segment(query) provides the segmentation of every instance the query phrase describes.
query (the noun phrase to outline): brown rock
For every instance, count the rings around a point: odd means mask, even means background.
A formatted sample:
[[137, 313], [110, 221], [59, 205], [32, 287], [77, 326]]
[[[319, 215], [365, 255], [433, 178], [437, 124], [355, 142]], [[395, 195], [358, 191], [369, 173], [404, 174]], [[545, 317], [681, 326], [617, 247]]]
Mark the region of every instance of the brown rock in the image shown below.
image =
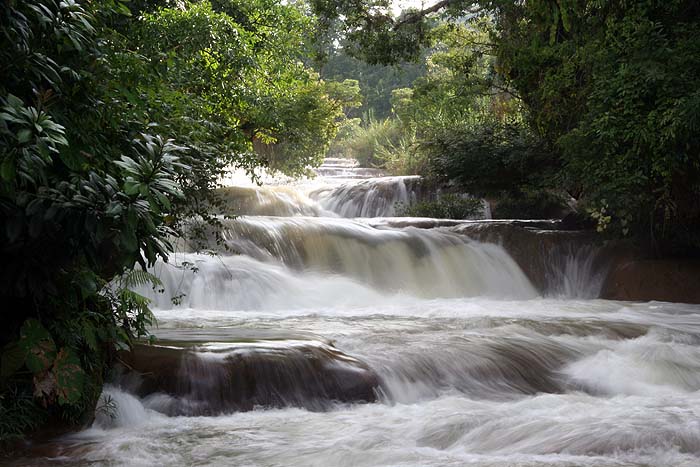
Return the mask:
[[246, 343], [215, 350], [195, 348], [136, 345], [132, 352], [122, 354], [125, 371], [121, 379], [122, 384], [142, 397], [157, 393], [164, 393], [170, 396], [157, 409], [170, 415], [200, 415], [251, 410], [257, 406], [272, 407], [296, 406], [312, 410], [324, 410], [335, 402], [376, 402], [379, 378], [367, 365], [327, 344], [311, 342]]
[[555, 291], [559, 288], [566, 261], [572, 258], [584, 260], [590, 256], [593, 260], [590, 273], [594, 275], [604, 272], [607, 265], [607, 256], [601, 240], [595, 232], [559, 230], [557, 222], [547, 221], [481, 221], [462, 224], [450, 230], [481, 242], [495, 243], [501, 245], [511, 256], [539, 292], [545, 294]]
[[601, 298], [617, 300], [646, 301], [652, 300], [685, 303], [700, 303], [700, 261], [680, 260], [623, 260], [611, 269], [604, 283]]

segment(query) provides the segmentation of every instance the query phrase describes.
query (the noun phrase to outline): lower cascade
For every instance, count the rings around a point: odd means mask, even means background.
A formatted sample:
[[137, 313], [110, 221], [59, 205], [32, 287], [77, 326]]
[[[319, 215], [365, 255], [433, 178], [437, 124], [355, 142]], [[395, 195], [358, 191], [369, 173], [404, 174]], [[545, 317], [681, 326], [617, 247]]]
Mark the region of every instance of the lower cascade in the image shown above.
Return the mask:
[[154, 345], [140, 344], [119, 354], [116, 372], [103, 392], [94, 422], [88, 429], [55, 439], [44, 452], [13, 460], [11, 465], [106, 465], [465, 466], [700, 466], [700, 306], [665, 302], [623, 302], [599, 298], [611, 253], [584, 233], [560, 231], [552, 222], [394, 218], [401, 203], [415, 202], [422, 188], [418, 177], [385, 177], [348, 159], [327, 160], [314, 181], [278, 186], [232, 186], [221, 190], [227, 203], [242, 214], [206, 229], [198, 242], [181, 241], [178, 251], [152, 269], [163, 285], [135, 289], [151, 300], [157, 322]]

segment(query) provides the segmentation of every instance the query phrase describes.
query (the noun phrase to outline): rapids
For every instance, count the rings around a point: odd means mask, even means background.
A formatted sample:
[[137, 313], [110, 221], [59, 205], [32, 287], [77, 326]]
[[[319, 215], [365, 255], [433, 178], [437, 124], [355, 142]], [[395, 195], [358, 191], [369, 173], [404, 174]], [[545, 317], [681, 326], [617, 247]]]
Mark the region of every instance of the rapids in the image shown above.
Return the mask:
[[[560, 248], [547, 248], [536, 260], [543, 264], [542, 281], [535, 280], [526, 255], [536, 250], [518, 248], [516, 236], [500, 242], [489, 236], [500, 228], [498, 222], [468, 224], [462, 221], [361, 219], [393, 215], [395, 202], [411, 202], [411, 181], [379, 178], [349, 160], [331, 160], [319, 169], [319, 179], [296, 185], [230, 188], [231, 201], [246, 211], [242, 217], [223, 221], [219, 239], [209, 239], [214, 255], [182, 250], [152, 271], [161, 278], [165, 292], [139, 290], [153, 299], [158, 325], [152, 332], [167, 345], [188, 345], [214, 368], [181, 364], [178, 375], [222, 398], [227, 396], [210, 381], [223, 378], [236, 382], [236, 373], [223, 373], [214, 361], [229, 361], [235, 354], [250, 369], [256, 354], [276, 363], [271, 371], [257, 376], [294, 378], [295, 387], [323, 383], [316, 371], [321, 352], [334, 354], [325, 369], [369, 369], [379, 378], [371, 404], [332, 397], [319, 406], [278, 394], [281, 404], [257, 405], [239, 412], [225, 407], [206, 416], [184, 416], [173, 408], [173, 394], [140, 394], [124, 379], [117, 379], [103, 392], [103, 405], [91, 427], [57, 439], [11, 465], [208, 466], [585, 466], [700, 466], [700, 306], [659, 302], [637, 303], [597, 300], [602, 272], [595, 247], [573, 240]], [[534, 244], [559, 240], [525, 224]], [[308, 366], [298, 349], [313, 347]]]

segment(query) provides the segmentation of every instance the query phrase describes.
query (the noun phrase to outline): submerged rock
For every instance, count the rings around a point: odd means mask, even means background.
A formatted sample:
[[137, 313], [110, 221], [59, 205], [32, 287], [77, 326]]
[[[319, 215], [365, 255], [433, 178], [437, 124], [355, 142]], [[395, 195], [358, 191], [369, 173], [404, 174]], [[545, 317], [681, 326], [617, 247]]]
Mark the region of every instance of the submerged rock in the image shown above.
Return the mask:
[[632, 260], [628, 259], [619, 261], [611, 270], [606, 279], [602, 289], [601, 298], [617, 300], [646, 301], [652, 300], [685, 303], [700, 303], [700, 261], [676, 260]]
[[194, 347], [136, 345], [133, 350], [122, 355], [123, 371], [118, 383], [143, 398], [148, 407], [169, 415], [206, 415], [251, 410], [256, 407], [301, 407], [311, 410], [322, 411], [339, 402], [373, 402], [377, 400], [376, 390], [379, 386], [379, 377], [366, 364], [341, 352], [330, 345], [314, 341], [259, 341], [236, 344], [210, 344]]

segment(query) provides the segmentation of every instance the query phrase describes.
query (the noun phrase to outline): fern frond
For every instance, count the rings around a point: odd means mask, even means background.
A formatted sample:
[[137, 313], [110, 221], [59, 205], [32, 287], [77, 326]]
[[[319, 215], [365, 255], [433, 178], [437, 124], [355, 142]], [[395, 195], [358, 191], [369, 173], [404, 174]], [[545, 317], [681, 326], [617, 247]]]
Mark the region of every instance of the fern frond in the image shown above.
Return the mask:
[[122, 281], [123, 287], [128, 288], [140, 287], [150, 285], [153, 287], [162, 287], [163, 283], [159, 278], [147, 271], [142, 269], [134, 269], [127, 272], [122, 276]]
[[131, 290], [126, 288], [119, 291], [121, 300], [127, 302], [134, 308], [136, 308], [140, 311], [144, 309], [148, 309], [151, 302], [150, 299]]

